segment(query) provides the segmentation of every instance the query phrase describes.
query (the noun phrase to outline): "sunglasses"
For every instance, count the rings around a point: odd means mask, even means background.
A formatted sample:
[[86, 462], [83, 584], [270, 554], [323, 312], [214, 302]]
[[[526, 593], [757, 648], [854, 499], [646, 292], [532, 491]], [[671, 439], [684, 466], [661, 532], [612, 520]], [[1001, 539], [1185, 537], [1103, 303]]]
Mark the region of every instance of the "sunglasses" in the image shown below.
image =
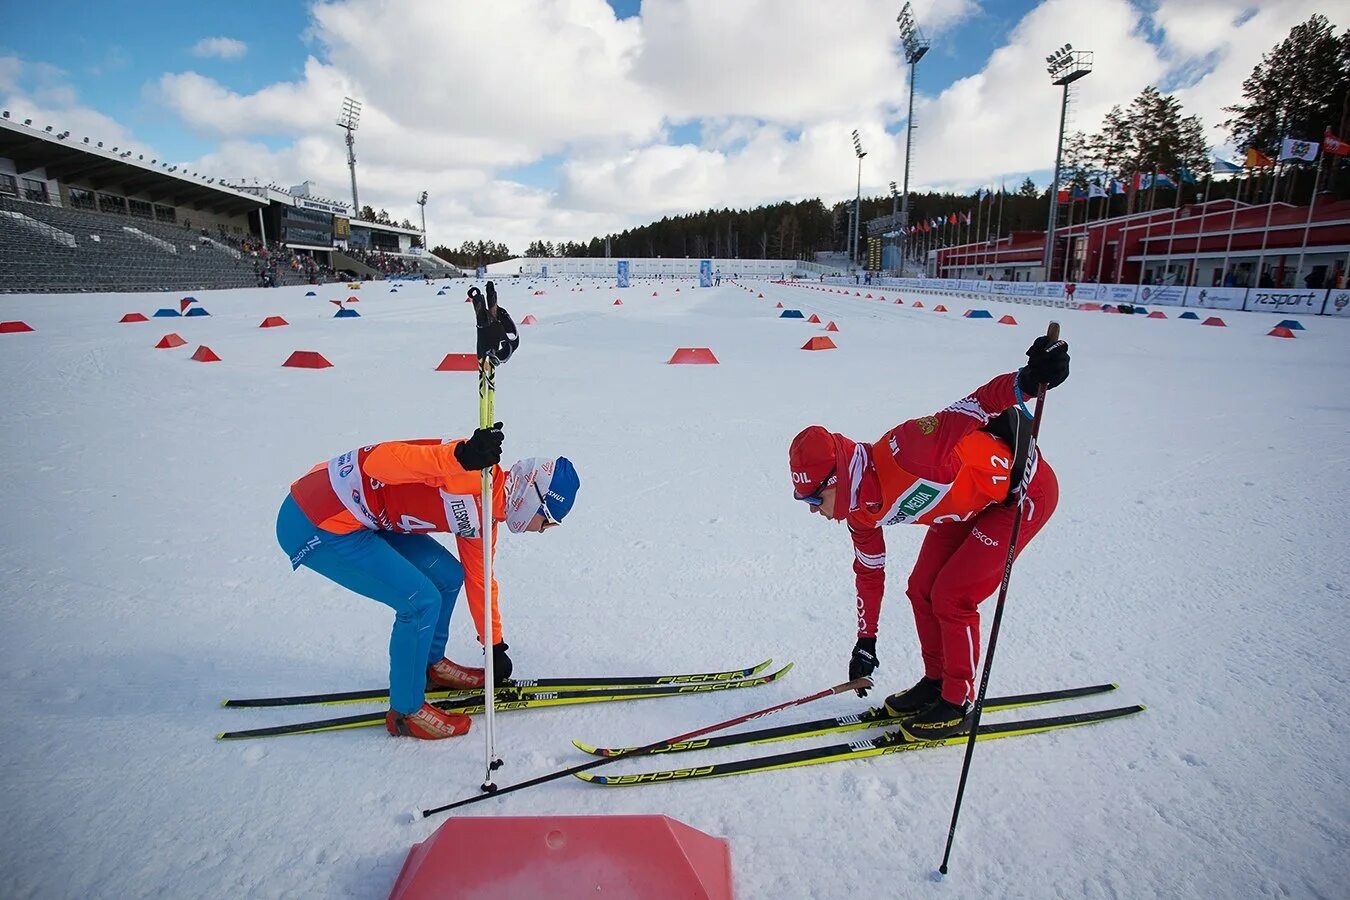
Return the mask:
[[812, 494], [805, 496], [798, 496], [794, 495], [796, 499], [812, 507], [819, 507], [823, 501], [821, 496], [824, 490], [831, 485], [834, 474], [834, 470], [830, 474], [825, 477], [817, 488]]
[[536, 492], [541, 504], [540, 513], [544, 518], [544, 523], [548, 526], [556, 526], [562, 524], [554, 518], [549, 510], [543, 494], [539, 488], [537, 482], [530, 482]]

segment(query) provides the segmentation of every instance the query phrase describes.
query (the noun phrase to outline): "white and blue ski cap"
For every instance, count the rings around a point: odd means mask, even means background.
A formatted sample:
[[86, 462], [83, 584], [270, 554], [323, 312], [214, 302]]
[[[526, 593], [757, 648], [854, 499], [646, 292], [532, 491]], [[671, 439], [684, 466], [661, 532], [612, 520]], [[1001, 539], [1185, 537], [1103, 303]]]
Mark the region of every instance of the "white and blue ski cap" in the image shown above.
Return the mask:
[[579, 483], [579, 478], [571, 462], [566, 457], [550, 458], [531, 457], [517, 461], [511, 468], [508, 477], [506, 518], [508, 529], [514, 533], [522, 533], [540, 509], [540, 495], [544, 498], [549, 514], [556, 521], [562, 521], [574, 504]]

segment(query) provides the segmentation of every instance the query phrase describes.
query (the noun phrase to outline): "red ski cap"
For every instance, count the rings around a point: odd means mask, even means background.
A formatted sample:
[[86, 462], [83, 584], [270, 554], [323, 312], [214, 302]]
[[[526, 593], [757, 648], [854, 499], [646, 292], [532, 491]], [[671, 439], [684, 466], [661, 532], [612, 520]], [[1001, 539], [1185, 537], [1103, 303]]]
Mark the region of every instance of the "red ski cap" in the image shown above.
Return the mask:
[[789, 461], [795, 495], [798, 499], [815, 495], [833, 477], [837, 477], [837, 450], [833, 435], [820, 425], [812, 425], [799, 432], [790, 444]]

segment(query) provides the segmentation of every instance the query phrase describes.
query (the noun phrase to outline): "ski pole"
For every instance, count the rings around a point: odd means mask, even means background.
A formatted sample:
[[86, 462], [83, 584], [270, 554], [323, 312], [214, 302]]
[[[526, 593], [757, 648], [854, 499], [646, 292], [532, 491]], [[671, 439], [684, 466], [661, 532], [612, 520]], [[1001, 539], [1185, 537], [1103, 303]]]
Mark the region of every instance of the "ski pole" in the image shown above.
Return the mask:
[[[938, 871], [944, 876], [948, 871], [948, 864], [973, 754], [1004, 608], [1022, 520], [1025, 497], [1025, 491], [1018, 498], [1015, 521], [1011, 532], [1002, 579], [976, 701], [974, 705], [967, 743], [943, 858]], [[1037, 388], [1037, 404], [1031, 427], [1031, 452], [1034, 452], [1044, 410], [1046, 385], [1042, 383]], [[1047, 336], [1052, 343], [1059, 340], [1060, 324], [1052, 321], [1047, 330]]]
[[831, 687], [806, 696], [755, 711], [683, 734], [653, 742], [647, 745], [550, 773], [500, 789], [491, 794], [479, 794], [445, 805], [421, 811], [422, 818], [478, 802], [492, 796], [502, 796], [516, 791], [603, 766], [623, 759], [659, 751], [677, 743], [763, 717], [789, 708], [806, 704], [825, 697], [860, 689], [872, 687], [872, 679], [864, 677]]
[[[493, 465], [482, 470], [480, 528], [483, 558], [484, 620], [482, 634], [484, 653], [484, 710], [485, 778], [480, 790], [490, 793], [497, 790], [492, 773], [504, 763], [495, 753], [495, 701], [494, 645], [495, 597], [492, 589], [493, 535]], [[495, 419], [495, 367], [490, 353], [482, 353], [479, 358], [479, 428], [492, 429]], [[493, 282], [486, 283], [486, 299], [474, 289], [470, 293], [479, 324], [496, 315], [496, 294]]]

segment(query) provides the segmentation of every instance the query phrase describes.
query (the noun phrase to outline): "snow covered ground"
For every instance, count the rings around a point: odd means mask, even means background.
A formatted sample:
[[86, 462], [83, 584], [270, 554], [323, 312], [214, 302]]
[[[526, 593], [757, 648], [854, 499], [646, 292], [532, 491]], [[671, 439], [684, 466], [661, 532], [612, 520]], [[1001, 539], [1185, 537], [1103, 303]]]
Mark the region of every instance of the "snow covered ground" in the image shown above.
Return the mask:
[[[728, 668], [772, 656], [797, 668], [773, 687], [665, 701], [508, 713], [498, 718], [503, 785], [583, 760], [568, 739], [644, 743], [844, 681], [854, 621], [849, 537], [792, 501], [785, 457], [790, 436], [813, 421], [869, 441], [900, 420], [939, 409], [1021, 359], [1053, 314], [1072, 345], [1073, 377], [1050, 397], [1041, 441], [1062, 483], [1059, 513], [1016, 566], [991, 688], [995, 694], [1118, 680], [1115, 697], [1060, 705], [1054, 713], [1142, 701], [1149, 711], [1130, 720], [980, 745], [948, 879], [934, 884], [962, 753], [950, 750], [704, 782], [604, 791], [570, 779], [475, 806], [478, 815], [665, 813], [730, 840], [741, 897], [1343, 897], [1350, 866], [1347, 524], [1350, 501], [1350, 321], [1310, 318], [1295, 341], [1265, 337], [1277, 317], [1221, 312], [1229, 327], [990, 303], [1019, 327], [872, 301], [771, 284], [694, 290], [691, 283], [557, 282], [501, 285], [503, 306], [538, 318], [497, 383], [509, 457], [564, 453], [577, 463], [583, 487], [567, 525], [543, 535], [503, 535], [499, 559], [507, 635], [520, 677]], [[432, 371], [445, 353], [472, 350], [471, 313], [459, 281], [441, 298], [427, 285], [363, 287], [357, 319], [332, 319], [343, 286], [197, 293], [212, 317], [116, 324], [122, 313], [175, 305], [179, 295], [0, 296], [0, 320], [25, 319], [36, 332], [0, 335], [0, 503], [7, 517], [0, 546], [0, 797], [0, 897], [378, 897], [388, 893], [407, 850], [442, 821], [409, 823], [407, 811], [475, 794], [482, 775], [482, 734], [437, 744], [392, 739], [378, 729], [219, 744], [215, 732], [308, 718], [314, 710], [223, 710], [221, 697], [375, 686], [385, 679], [389, 611], [305, 571], [293, 574], [273, 535], [275, 512], [291, 481], [318, 460], [376, 440], [468, 433], [477, 420], [475, 375]], [[879, 645], [883, 691], [910, 685], [920, 670], [904, 582], [923, 529], [888, 529], [891, 578]], [[776, 318], [776, 301], [838, 323], [837, 351], [798, 350], [821, 326]], [[764, 723], [848, 712], [864, 702], [839, 696]], [[318, 372], [279, 367], [293, 349], [320, 350], [336, 367]], [[665, 366], [678, 346], [712, 347], [720, 366]], [[452, 624], [452, 656], [474, 659], [464, 603]], [[189, 341], [179, 350], [151, 349], [170, 330]], [[188, 361], [198, 343], [212, 347], [221, 363]], [[288, 328], [257, 328], [272, 313], [287, 317]]]

